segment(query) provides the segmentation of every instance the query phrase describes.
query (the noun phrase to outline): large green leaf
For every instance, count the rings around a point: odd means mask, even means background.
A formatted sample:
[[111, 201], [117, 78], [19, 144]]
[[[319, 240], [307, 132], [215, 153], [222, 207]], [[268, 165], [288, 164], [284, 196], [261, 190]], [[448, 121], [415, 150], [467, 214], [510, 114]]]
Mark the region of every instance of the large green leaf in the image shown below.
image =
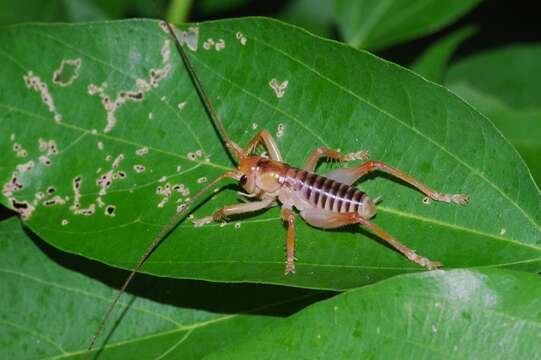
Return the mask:
[[250, 359], [264, 353], [266, 359], [354, 359], [531, 359], [538, 358], [541, 351], [541, 282], [538, 275], [492, 269], [483, 271], [467, 270], [439, 271], [430, 273], [398, 276], [374, 285], [353, 290], [310, 307], [284, 321], [272, 325], [224, 351], [207, 358]]
[[[407, 70], [369, 54], [332, 41], [326, 41], [276, 21], [258, 18], [199, 24], [199, 49], [188, 53], [233, 138], [243, 145], [262, 127], [276, 133], [279, 124], [284, 124], [283, 135], [276, 138], [288, 164], [301, 165], [314, 147], [323, 146], [351, 151], [368, 148], [371, 158], [385, 161], [419, 178], [440, 191], [469, 193], [472, 203], [465, 207], [439, 203], [423, 204], [423, 194], [383, 176], [360, 184], [371, 196], [385, 196], [374, 221], [409, 246], [448, 267], [503, 266], [532, 271], [541, 269], [541, 206], [539, 192], [513, 148], [486, 119], [447, 90], [425, 80]], [[25, 200], [33, 209], [25, 224], [55, 247], [129, 269], [175, 211], [177, 200], [186, 197], [177, 192], [160, 208], [164, 196], [155, 192], [167, 184], [184, 184], [192, 194], [203, 186], [201, 178], [212, 179], [232, 166], [176, 53], [164, 62], [162, 50], [172, 49], [170, 38], [155, 21], [128, 21], [73, 25], [30, 25], [5, 28], [0, 32], [1, 79], [0, 100], [2, 134], [0, 138], [0, 184], [5, 184], [2, 203], [20, 208]], [[175, 230], [148, 260], [143, 271], [164, 276], [224, 281], [276, 283], [315, 288], [345, 289], [420, 268], [373, 237], [352, 227], [332, 232], [309, 227], [299, 218], [297, 232], [297, 274], [283, 277], [285, 232], [277, 207], [268, 211], [235, 220], [223, 227], [218, 224], [195, 229], [188, 220]], [[93, 83], [115, 99], [120, 91], [135, 90], [137, 81], [149, 81], [150, 69], [168, 69], [169, 73], [139, 101], [127, 101], [114, 113], [117, 123], [107, 132], [107, 115], [99, 96], [88, 94]], [[227, 187], [195, 211], [195, 217], [203, 217], [223, 205], [238, 202], [236, 187]], [[78, 76], [69, 86], [57, 86], [52, 81], [53, 72], [67, 59], [81, 60]], [[54, 110], [44, 104], [39, 93], [27, 87], [23, 78], [31, 73], [45, 83], [54, 101]], [[90, 216], [77, 215], [71, 208], [77, 199], [82, 209], [94, 205], [97, 211]], [[280, 99], [269, 85], [271, 79], [290, 84]], [[208, 39], [223, 39], [226, 48], [205, 50]], [[97, 181], [115, 175], [111, 185], [102, 196]], [[80, 176], [81, 198], [76, 198], [72, 182]], [[53, 155], [44, 141], [54, 140], [59, 153]], [[58, 195], [66, 204], [43, 205]], [[14, 175], [23, 188], [15, 192], [12, 185]], [[115, 205], [114, 217], [105, 214], [109, 205]], [[35, 163], [30, 171], [20, 164]], [[67, 83], [69, 73], [60, 78]], [[320, 167], [323, 174], [330, 166]], [[200, 149], [202, 157], [193, 156]]]
[[[139, 276], [130, 287], [131, 294], [122, 299], [98, 345], [108, 336], [107, 346], [101, 348], [100, 359], [113, 358], [171, 358], [196, 359], [242, 340], [246, 336], [282, 319], [271, 314], [285, 315], [320, 297], [315, 291], [270, 286], [222, 285]], [[0, 359], [57, 358], [81, 357], [98, 325], [98, 321], [117, 291], [102, 283], [119, 283], [127, 274], [123, 271], [113, 271], [104, 266], [72, 255], [67, 256], [37, 239], [32, 240], [22, 229], [17, 219], [13, 218], [0, 222]], [[98, 278], [93, 280], [81, 273]]]
[[527, 164], [538, 184], [541, 184], [541, 101], [538, 95], [541, 91], [541, 45], [515, 45], [509, 47], [493, 50], [461, 60], [450, 68], [446, 77], [446, 85], [492, 120], [497, 127], [506, 136], [519, 152]]
[[412, 1], [402, 0], [335, 0], [335, 10], [339, 27], [346, 41], [356, 47], [375, 50], [383, 48], [437, 31], [463, 15], [481, 2], [481, 0], [416, 0]]

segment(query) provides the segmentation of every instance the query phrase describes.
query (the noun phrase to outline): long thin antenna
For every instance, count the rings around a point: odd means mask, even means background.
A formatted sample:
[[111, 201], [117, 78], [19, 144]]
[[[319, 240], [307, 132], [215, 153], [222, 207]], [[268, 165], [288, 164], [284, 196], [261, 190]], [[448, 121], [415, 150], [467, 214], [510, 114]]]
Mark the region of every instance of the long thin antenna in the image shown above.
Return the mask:
[[177, 36], [172, 26], [166, 21], [164, 21], [169, 31], [175, 40], [175, 44], [184, 63], [197, 90], [199, 95], [205, 104], [206, 109], [215, 127], [222, 139], [225, 147], [236, 160], [244, 157], [242, 150], [235, 142], [233, 142], [226, 132], [219, 115], [203, 87], [201, 82], [194, 70], [192, 65]]
[[143, 264], [165, 237], [176, 227], [178, 223], [191, 207], [195, 201], [212, 187], [225, 178], [233, 178], [239, 180], [238, 172], [232, 171], [224, 174], [215, 179], [192, 197], [188, 201], [184, 203], [184, 208], [178, 210], [176, 214], [171, 219], [168, 224], [164, 227], [154, 239], [145, 252], [140, 258], [125, 281], [103, 317], [87, 349], [85, 357], [88, 355], [94, 346], [106, 323], [118, 301], [135, 275]]
[[[85, 354], [85, 359], [93, 348], [113, 310], [121, 297], [137, 272], [165, 237], [172, 231], [198, 198], [223, 179], [228, 177], [240, 180], [240, 175], [235, 171], [230, 171], [220, 176], [214, 180], [197, 193], [189, 200], [184, 203], [184, 208], [178, 210], [168, 223], [158, 234], [153, 240], [145, 252], [139, 259], [120, 289], [102, 318], [98, 327], [89, 345]], [[212, 120], [213, 124], [221, 137], [225, 147], [234, 158], [238, 160], [244, 157], [242, 150], [237, 144], [230, 139], [224, 128], [221, 120], [216, 110], [212, 104], [193, 68], [182, 46], [171, 25], [165, 21], [166, 26], [173, 37], [178, 51], [182, 59], [199, 94], [206, 106], [207, 111]]]

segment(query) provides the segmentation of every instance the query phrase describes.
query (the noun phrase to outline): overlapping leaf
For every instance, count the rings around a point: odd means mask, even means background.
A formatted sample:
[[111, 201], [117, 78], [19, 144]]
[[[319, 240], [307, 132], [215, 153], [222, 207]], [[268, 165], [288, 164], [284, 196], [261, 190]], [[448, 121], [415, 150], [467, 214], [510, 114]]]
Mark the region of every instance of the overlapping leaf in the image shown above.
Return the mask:
[[[260, 128], [276, 132], [281, 123], [284, 129], [277, 141], [288, 164], [301, 165], [312, 150], [321, 145], [349, 152], [367, 148], [371, 158], [382, 160], [411, 174], [442, 192], [468, 193], [473, 201], [466, 207], [435, 203], [423, 205], [421, 193], [383, 176], [360, 184], [372, 196], [384, 195], [375, 222], [424, 255], [450, 266], [507, 266], [536, 272], [541, 267], [540, 210], [539, 193], [515, 151], [485, 118], [445, 89], [428, 82], [406, 70], [366, 53], [317, 37], [275, 21], [256, 18], [199, 24], [198, 50], [188, 53], [233, 139], [245, 145]], [[74, 25], [29, 25], [4, 28], [0, 33], [1, 82], [0, 99], [2, 134], [0, 140], [0, 178], [5, 206], [34, 207], [25, 223], [41, 237], [58, 248], [129, 269], [161, 228], [188, 194], [182, 191], [167, 195], [166, 184], [194, 192], [232, 165], [217, 138], [191, 82], [172, 45], [170, 36], [154, 21], [131, 21]], [[250, 281], [319, 288], [346, 289], [401, 273], [421, 270], [399, 254], [354, 227], [336, 231], [320, 231], [298, 221], [297, 274], [283, 277], [285, 232], [276, 207], [266, 212], [198, 229], [186, 221], [173, 232], [148, 261], [143, 271], [165, 276], [223, 281]], [[195, 211], [195, 217], [205, 216], [224, 204], [237, 203], [236, 187], [228, 187]], [[102, 100], [105, 94], [114, 100], [139, 86], [145, 89], [142, 99], [128, 99], [108, 116]], [[43, 100], [39, 89], [24, 81], [37, 76], [55, 102], [52, 110]], [[54, 83], [53, 74], [68, 60], [79, 61], [78, 77], [72, 65]], [[282, 98], [269, 84], [273, 78], [280, 84], [289, 81]], [[73, 207], [79, 201], [81, 209], [96, 208], [88, 217]], [[73, 184], [80, 178], [80, 199]], [[113, 184], [102, 188], [104, 175]], [[13, 189], [14, 176], [23, 189]], [[156, 87], [144, 87], [154, 77]], [[51, 152], [50, 144], [55, 144], [58, 150]]]
[[437, 31], [458, 18], [480, 3], [481, 0], [417, 0], [413, 1], [395, 0], [360, 0], [356, 1], [344, 0], [337, 0], [335, 4], [336, 14], [340, 29], [346, 41], [353, 46], [366, 49], [380, 49]]
[[441, 84], [446, 73], [448, 62], [458, 47], [469, 37], [476, 33], [477, 29], [473, 27], [465, 27], [450, 34], [428, 47], [411, 66], [411, 69], [417, 73], [430, 80]]
[[[488, 51], [471, 56], [458, 62], [452, 66], [446, 76], [445, 82], [449, 84], [460, 82], [465, 82], [470, 86], [490, 96], [496, 97], [508, 105], [516, 109], [529, 109], [541, 107], [541, 101], [537, 95], [541, 89], [540, 81], [541, 73], [541, 63], [538, 59], [541, 55], [541, 44], [517, 44]], [[507, 71], [500, 71], [503, 67]]]

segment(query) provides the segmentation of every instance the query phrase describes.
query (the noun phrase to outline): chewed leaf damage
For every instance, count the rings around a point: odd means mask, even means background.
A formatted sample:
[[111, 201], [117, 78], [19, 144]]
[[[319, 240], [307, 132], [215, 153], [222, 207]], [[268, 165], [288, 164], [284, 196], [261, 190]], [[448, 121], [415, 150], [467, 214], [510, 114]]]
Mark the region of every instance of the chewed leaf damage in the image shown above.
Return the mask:
[[53, 83], [60, 86], [65, 87], [71, 85], [79, 76], [79, 72], [82, 62], [80, 58], [75, 59], [66, 59], [62, 61], [60, 67], [54, 71], [52, 79]]
[[106, 83], [99, 85], [93, 83], [89, 84], [87, 90], [88, 94], [92, 96], [96, 95], [100, 97], [103, 106], [106, 112], [106, 123], [103, 132], [107, 133], [113, 130], [117, 122], [116, 111], [128, 101], [139, 102], [144, 100], [145, 94], [153, 89], [158, 88], [159, 84], [167, 77], [171, 70], [170, 57], [170, 40], [166, 39], [163, 43], [160, 51], [162, 59], [162, 66], [157, 68], [153, 68], [148, 71], [148, 79], [142, 79], [140, 78], [136, 79], [134, 88], [130, 90], [123, 90], [119, 91], [114, 99], [106, 92], [107, 87]]
[[[18, 158], [25, 158], [31, 155], [32, 159], [15, 165], [11, 177], [2, 187], [2, 194], [7, 200], [12, 209], [19, 213], [23, 220], [28, 220], [42, 200], [51, 195], [57, 190], [53, 187], [49, 186], [46, 191], [36, 191], [32, 199], [26, 195], [27, 199], [22, 199], [16, 194], [25, 188], [23, 181], [28, 176], [28, 180], [36, 176], [35, 170], [41, 173], [53, 165], [52, 159], [59, 153], [56, 141], [52, 139], [46, 140], [39, 138], [37, 142], [37, 147], [39, 153], [33, 150], [26, 151], [20, 143], [13, 143], [12, 148]], [[47, 199], [41, 203], [45, 206], [49, 206], [53, 205], [52, 201], [56, 204], [63, 202], [58, 199]], [[16, 138], [15, 134], [11, 134], [10, 139], [13, 142]]]
[[288, 86], [288, 80], [283, 81], [282, 83], [278, 83], [277, 79], [273, 78], [269, 83], [269, 85], [274, 91], [277, 98], [281, 98], [283, 97]]
[[62, 122], [62, 116], [57, 110], [52, 94], [51, 94], [47, 85], [39, 76], [35, 75], [32, 71], [28, 71], [23, 77], [27, 88], [39, 93], [41, 97], [42, 102], [46, 105], [48, 109], [54, 116], [54, 120], [57, 122]]

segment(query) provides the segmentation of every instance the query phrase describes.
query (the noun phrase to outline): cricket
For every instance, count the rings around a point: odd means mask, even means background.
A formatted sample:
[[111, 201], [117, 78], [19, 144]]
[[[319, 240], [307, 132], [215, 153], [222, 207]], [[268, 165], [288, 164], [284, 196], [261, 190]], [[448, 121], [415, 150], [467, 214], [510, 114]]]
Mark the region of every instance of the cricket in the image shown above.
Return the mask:
[[[285, 163], [275, 140], [267, 129], [260, 130], [244, 148], [240, 146], [230, 138], [216, 109], [213, 105], [194, 69], [183, 46], [186, 39], [178, 37], [173, 25], [163, 22], [174, 41], [179, 54], [190, 77], [222, 142], [224, 148], [238, 165], [209, 182], [206, 186], [178, 208], [176, 214], [154, 239], [135, 265], [101, 320], [100, 324], [87, 349], [86, 356], [90, 353], [116, 304], [137, 272], [159, 244], [178, 224], [190, 210], [193, 204], [221, 181], [228, 178], [236, 180], [244, 191], [239, 193], [246, 202], [225, 206], [205, 217], [191, 220], [196, 228], [210, 223], [227, 220], [231, 216], [253, 213], [276, 206], [280, 206], [282, 219], [287, 228], [284, 276], [295, 276], [295, 251], [296, 233], [295, 228], [298, 215], [311, 226], [320, 229], [333, 229], [356, 224], [366, 228], [390, 246], [413, 262], [430, 270], [438, 269], [443, 264], [420, 255], [400, 242], [393, 236], [370, 221], [375, 216], [378, 199], [372, 199], [364, 192], [357, 189], [354, 184], [368, 174], [374, 172], [388, 174], [415, 188], [431, 200], [464, 205], [470, 201], [466, 194], [447, 194], [438, 192], [411, 176], [381, 161], [369, 160], [367, 150], [347, 153], [323, 147], [316, 148], [308, 157], [301, 168]], [[337, 169], [323, 175], [315, 174], [317, 164], [323, 157], [341, 163], [357, 160], [367, 160], [359, 166]], [[257, 155], [256, 150], [260, 145], [266, 150], [266, 154]]]

